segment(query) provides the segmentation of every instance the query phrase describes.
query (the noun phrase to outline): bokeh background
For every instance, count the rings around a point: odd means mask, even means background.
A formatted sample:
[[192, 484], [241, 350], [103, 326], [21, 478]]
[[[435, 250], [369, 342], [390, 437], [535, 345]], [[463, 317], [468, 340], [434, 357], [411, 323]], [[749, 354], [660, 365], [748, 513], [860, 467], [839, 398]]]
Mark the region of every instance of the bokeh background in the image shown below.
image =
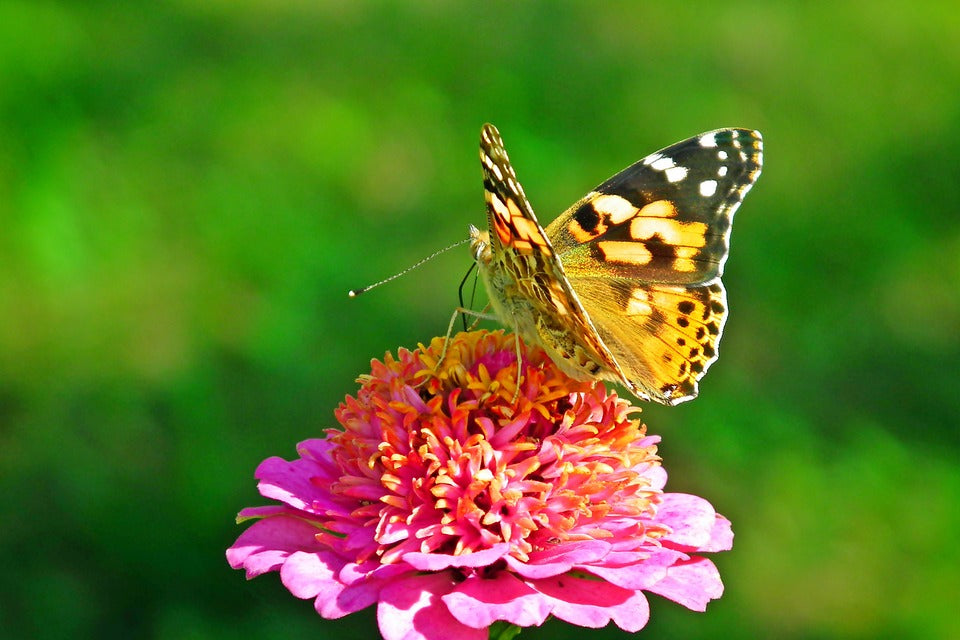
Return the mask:
[[[696, 401], [677, 408], [649, 407], [649, 430], [661, 434], [671, 489], [704, 495], [735, 523], [736, 548], [718, 558], [727, 593], [701, 616], [654, 596], [647, 638], [959, 638], [960, 575], [960, 15], [954, 3], [685, 3], [373, 3], [259, 0], [139, 3], [6, 0], [0, 4], [0, 519], [0, 638], [371, 638], [376, 631], [372, 610], [330, 623], [284, 591], [275, 573], [250, 582], [225, 564], [224, 550], [242, 530], [232, 522], [240, 507], [261, 503], [251, 473], [269, 455], [293, 457], [295, 443], [333, 425], [332, 411], [375, 356], [443, 334], [470, 258], [464, 247], [383, 288], [351, 301], [345, 291], [398, 271], [484, 222], [477, 143], [482, 122], [498, 124], [528, 194], [545, 222], [615, 171], [664, 145], [719, 126], [757, 127], [765, 134], [765, 172], [738, 215], [725, 277], [732, 310], [721, 352]], [[550, 622], [528, 638], [626, 637], [615, 628], [591, 633]]]

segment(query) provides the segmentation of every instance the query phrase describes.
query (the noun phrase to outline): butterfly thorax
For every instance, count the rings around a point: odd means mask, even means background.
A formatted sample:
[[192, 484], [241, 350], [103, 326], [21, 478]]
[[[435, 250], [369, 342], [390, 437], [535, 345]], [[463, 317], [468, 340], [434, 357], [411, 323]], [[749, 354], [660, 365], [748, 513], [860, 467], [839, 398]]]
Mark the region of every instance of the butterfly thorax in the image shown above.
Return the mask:
[[551, 270], [541, 251], [494, 250], [488, 231], [481, 231], [471, 225], [470, 230], [471, 250], [490, 299], [490, 305], [498, 318], [517, 333], [525, 342], [540, 345], [554, 362], [571, 377], [585, 379], [601, 375], [601, 368], [596, 364], [600, 357], [596, 351], [584, 346], [569, 332], [567, 315], [574, 313], [569, 307], [568, 296], [556, 280], [542, 277]]
[[[512, 259], [502, 252], [495, 256], [491, 244], [489, 232], [480, 230], [470, 225], [470, 245], [473, 256], [489, 296], [491, 306], [495, 314], [506, 323], [511, 324], [513, 329], [526, 341], [537, 341], [536, 314], [530, 299], [521, 295], [521, 286], [516, 278], [524, 276], [516, 269], [524, 262], [519, 255]], [[507, 262], [511, 263], [508, 268]]]

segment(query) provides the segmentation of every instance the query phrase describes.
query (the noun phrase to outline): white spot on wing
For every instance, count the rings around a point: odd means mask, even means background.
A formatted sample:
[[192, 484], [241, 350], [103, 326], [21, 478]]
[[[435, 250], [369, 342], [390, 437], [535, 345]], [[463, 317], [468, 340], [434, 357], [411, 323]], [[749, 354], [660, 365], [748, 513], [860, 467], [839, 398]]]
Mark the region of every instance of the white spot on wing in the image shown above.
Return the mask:
[[700, 183], [699, 188], [701, 196], [706, 197], [711, 197], [715, 194], [717, 187], [718, 183], [714, 180], [705, 180]]
[[720, 166], [717, 173], [719, 177], [723, 177], [727, 175], [728, 169], [726, 166]]
[[650, 165], [652, 169], [659, 171], [663, 171], [671, 168], [675, 166], [675, 163], [672, 158], [666, 157], [661, 157]]
[[717, 146], [716, 138], [714, 133], [708, 133], [700, 136], [698, 141], [701, 146], [705, 148], [712, 148]]
[[644, 158], [643, 163], [645, 165], [650, 165], [659, 160], [662, 156], [658, 153], [654, 153]]
[[644, 290], [638, 288], [633, 291], [631, 297], [628, 301], [626, 307], [626, 314], [629, 316], [647, 316], [652, 315], [653, 310], [650, 305], [648, 295]]
[[721, 150], [717, 152], [717, 157], [721, 160], [726, 160], [728, 157], [727, 151]]
[[499, 197], [500, 196], [488, 191], [485, 193], [487, 200], [497, 215], [504, 220], [510, 220], [510, 213], [507, 207]]
[[603, 194], [598, 196], [592, 201], [592, 205], [596, 213], [609, 216], [611, 224], [619, 224], [631, 218], [637, 214], [637, 209], [627, 200], [619, 196], [608, 194]]
[[665, 170], [665, 175], [668, 182], [673, 183], [683, 180], [687, 175], [688, 171], [685, 167], [679, 166], [674, 166]]

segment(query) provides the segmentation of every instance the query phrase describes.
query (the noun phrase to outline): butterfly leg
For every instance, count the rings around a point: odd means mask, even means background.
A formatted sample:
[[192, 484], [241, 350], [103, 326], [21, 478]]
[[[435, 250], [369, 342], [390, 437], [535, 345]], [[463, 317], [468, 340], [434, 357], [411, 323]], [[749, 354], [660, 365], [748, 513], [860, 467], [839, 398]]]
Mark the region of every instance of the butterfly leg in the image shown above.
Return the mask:
[[[447, 330], [445, 334], [443, 347], [436, 365], [437, 371], [445, 359], [449, 342], [457, 319], [461, 314], [465, 317], [470, 316], [475, 318], [474, 322], [470, 325], [470, 331], [482, 320], [498, 320], [494, 315], [458, 306], [454, 310], [449, 322]], [[425, 377], [416, 387], [421, 385], [426, 381]]]
[[[519, 397], [522, 366], [522, 361], [519, 325], [514, 320], [515, 352], [516, 356], [517, 372], [515, 390], [511, 402], [515, 404]], [[478, 312], [461, 307], [456, 310], [447, 335], [448, 339], [457, 314], [461, 313], [465, 316], [469, 315], [474, 316], [475, 320], [470, 326], [471, 331], [482, 320], [500, 321], [499, 317], [485, 312], [490, 308], [489, 303], [482, 312]]]
[[496, 321], [497, 317], [491, 314], [484, 313], [483, 311], [479, 312], [463, 307], [456, 307], [449, 322], [445, 336], [444, 345], [438, 363], [438, 367], [443, 361], [446, 355], [447, 346], [453, 331], [456, 320], [461, 314], [464, 316], [470, 316], [475, 318], [474, 322], [470, 325], [470, 331], [482, 320], [491, 320]]
[[[454, 328], [457, 319], [460, 315], [473, 317], [474, 319], [469, 328], [472, 331], [481, 320], [499, 321], [498, 316], [485, 312], [490, 308], [489, 305], [479, 312], [474, 310], [463, 307], [456, 307], [450, 319], [445, 336], [444, 343], [441, 353], [436, 365], [438, 370], [446, 357], [448, 344]], [[519, 396], [520, 384], [520, 373], [522, 370], [522, 358], [520, 346], [519, 328], [515, 325], [514, 329], [515, 337], [515, 350], [517, 365], [517, 380], [512, 402], [516, 402]]]
[[482, 320], [489, 319], [494, 319], [493, 316], [485, 314], [481, 315], [472, 314], [468, 314], [464, 313], [463, 315], [465, 319], [469, 315], [474, 315], [474, 319], [472, 323], [466, 328], [467, 331], [471, 331], [475, 330], [478, 325]]
[[[489, 304], [480, 312], [462, 307], [456, 309], [448, 327], [447, 338], [448, 341], [457, 316], [461, 314], [475, 317], [474, 321], [470, 326], [471, 331], [482, 320], [488, 320], [499, 322], [500, 317], [486, 312], [491, 308]], [[515, 404], [519, 397], [522, 366], [522, 361], [520, 335], [519, 325], [514, 321], [515, 350], [517, 369], [516, 385], [511, 402]], [[440, 362], [442, 362], [446, 349], [447, 342], [445, 340], [444, 349], [441, 354]]]
[[515, 345], [515, 351], [517, 367], [517, 372], [515, 384], [515, 389], [512, 401], [515, 404], [519, 397], [521, 377], [522, 365], [522, 359], [520, 345], [520, 336], [519, 327], [515, 325], [514, 329]]

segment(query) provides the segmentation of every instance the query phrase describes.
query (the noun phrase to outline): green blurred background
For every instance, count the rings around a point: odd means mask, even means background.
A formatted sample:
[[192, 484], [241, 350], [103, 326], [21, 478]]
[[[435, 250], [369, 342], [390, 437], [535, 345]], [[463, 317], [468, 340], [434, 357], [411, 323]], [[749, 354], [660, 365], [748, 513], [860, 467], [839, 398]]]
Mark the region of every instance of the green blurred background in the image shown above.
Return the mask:
[[[661, 434], [671, 490], [703, 494], [735, 523], [736, 548], [718, 558], [727, 593], [701, 616], [654, 596], [647, 638], [960, 638], [960, 363], [960, 13], [954, 3], [374, 3], [253, 0], [59, 3], [6, 0], [0, 4], [0, 556], [0, 636], [15, 638], [370, 638], [376, 628], [372, 610], [330, 623], [284, 591], [275, 573], [248, 583], [225, 563], [224, 550], [242, 530], [232, 520], [241, 507], [261, 503], [251, 473], [267, 455], [294, 456], [294, 444], [334, 424], [332, 411], [373, 357], [444, 333], [469, 257], [465, 247], [388, 286], [351, 301], [345, 291], [399, 270], [484, 222], [477, 145], [482, 122], [498, 124], [528, 194], [544, 223], [609, 175], [659, 147], [721, 125], [758, 128], [764, 133], [766, 169], [737, 217], [726, 277], [732, 311], [721, 352], [695, 403], [646, 411], [650, 431]], [[625, 637], [616, 628], [592, 633], [551, 622], [528, 638]]]

